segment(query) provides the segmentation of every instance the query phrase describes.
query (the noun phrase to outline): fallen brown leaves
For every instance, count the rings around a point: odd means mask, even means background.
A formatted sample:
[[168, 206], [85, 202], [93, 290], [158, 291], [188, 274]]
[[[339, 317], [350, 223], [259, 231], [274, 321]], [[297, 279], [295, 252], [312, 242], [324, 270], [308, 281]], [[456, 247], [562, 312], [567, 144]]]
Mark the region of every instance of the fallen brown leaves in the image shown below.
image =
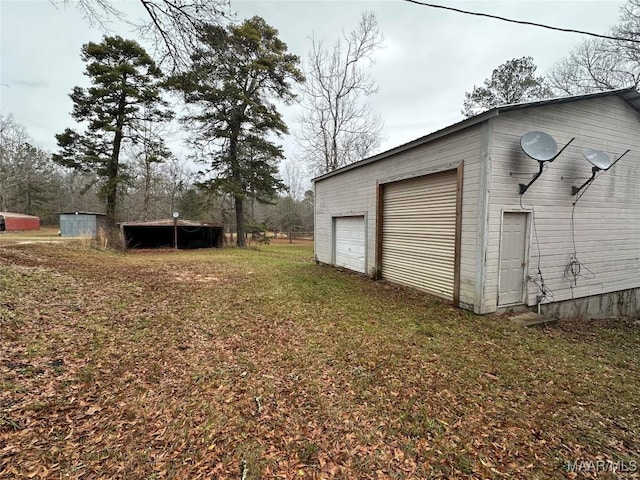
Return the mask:
[[[120, 254], [64, 245], [0, 246], [0, 478], [172, 478], [286, 479], [489, 478], [574, 478], [566, 469], [566, 461], [606, 459], [630, 462], [640, 458], [639, 354], [638, 327], [624, 322], [563, 324], [548, 330], [523, 330], [503, 320], [475, 317], [414, 292], [380, 284], [313, 265], [309, 247], [278, 245], [252, 250]], [[599, 472], [596, 478], [615, 478], [614, 474]], [[596, 477], [596, 472], [580, 472], [582, 478]]]

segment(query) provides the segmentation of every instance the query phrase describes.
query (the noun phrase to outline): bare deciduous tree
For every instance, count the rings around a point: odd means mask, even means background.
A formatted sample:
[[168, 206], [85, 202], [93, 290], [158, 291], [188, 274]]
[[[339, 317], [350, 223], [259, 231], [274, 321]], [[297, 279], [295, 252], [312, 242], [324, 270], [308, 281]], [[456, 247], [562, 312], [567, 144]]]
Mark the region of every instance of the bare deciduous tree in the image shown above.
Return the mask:
[[301, 200], [304, 194], [305, 172], [300, 162], [292, 159], [288, 159], [280, 164], [280, 174], [284, 183], [287, 187], [288, 193], [294, 200], [299, 201]]
[[197, 43], [197, 31], [205, 24], [217, 23], [229, 17], [229, 0], [138, 0], [147, 14], [147, 20], [141, 23], [135, 23], [126, 19], [125, 14], [118, 8], [113, 0], [51, 0], [54, 5], [60, 4], [64, 5], [75, 4], [77, 8], [89, 22], [106, 30], [108, 21], [113, 18], [126, 21], [137, 28], [143, 38], [151, 41], [156, 48], [155, 56], [159, 64], [164, 65], [168, 64], [173, 71], [183, 68], [189, 63], [189, 56]]
[[379, 146], [382, 123], [378, 115], [372, 112], [365, 99], [377, 91], [377, 87], [365, 68], [372, 63], [374, 52], [381, 46], [383, 39], [374, 13], [368, 12], [363, 14], [358, 27], [336, 42], [331, 50], [313, 36], [305, 73], [307, 81], [302, 87], [302, 103], [304, 110], [300, 120], [300, 129], [297, 134], [299, 143], [314, 169], [319, 173], [326, 173], [359, 160], [369, 155]]
[[135, 127], [135, 141], [129, 148], [127, 152], [131, 159], [132, 177], [132, 185], [136, 187], [137, 199], [141, 208], [141, 220], [148, 220], [157, 217], [159, 201], [161, 197], [160, 180], [162, 176], [159, 165], [163, 165], [172, 154], [165, 144], [165, 140], [169, 135], [168, 124], [148, 121], [144, 121]]
[[17, 124], [11, 115], [7, 117], [0, 115], [0, 211], [7, 211], [11, 203], [12, 193], [20, 181], [16, 174], [14, 166], [20, 148], [28, 141], [28, 137], [23, 127]]
[[25, 129], [21, 125], [17, 124], [11, 115], [7, 117], [0, 114], [0, 211], [11, 211], [22, 213], [43, 215], [47, 209], [47, 205], [55, 197], [54, 186], [57, 180], [57, 174], [56, 167], [52, 163], [47, 152], [35, 146]]
[[[640, 44], [622, 40], [613, 40], [592, 39], [586, 40], [575, 48], [568, 57], [555, 66], [548, 74], [549, 81], [553, 88], [564, 94], [581, 94], [626, 87], [640, 87]], [[612, 30], [612, 35], [620, 37], [640, 40], [640, 0], [629, 0], [622, 9], [619, 23]]]

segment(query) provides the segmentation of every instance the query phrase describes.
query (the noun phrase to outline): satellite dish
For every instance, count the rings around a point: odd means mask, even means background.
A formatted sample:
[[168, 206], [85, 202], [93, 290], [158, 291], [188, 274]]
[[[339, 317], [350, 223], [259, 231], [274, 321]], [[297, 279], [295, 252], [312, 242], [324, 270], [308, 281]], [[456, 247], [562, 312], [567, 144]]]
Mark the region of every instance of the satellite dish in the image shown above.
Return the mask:
[[587, 161], [593, 165], [596, 168], [600, 170], [606, 170], [612, 166], [612, 162], [608, 155], [604, 152], [599, 150], [588, 149], [583, 152], [583, 155]]
[[552, 161], [556, 156], [558, 152], [557, 142], [547, 133], [540, 131], [530, 131], [522, 136], [520, 142], [522, 150], [531, 158], [540, 162]]
[[617, 162], [631, 151], [628, 149], [613, 162], [606, 153], [600, 150], [586, 149], [583, 153], [583, 155], [588, 162], [592, 165], [592, 176], [584, 182], [580, 187], [572, 186], [572, 195], [576, 195], [584, 188], [593, 182], [600, 171], [606, 171], [613, 167]]
[[519, 192], [522, 196], [529, 188], [542, 174], [545, 167], [544, 163], [553, 161], [575, 140], [575, 136], [558, 152], [558, 146], [555, 140], [547, 133], [540, 131], [531, 131], [524, 134], [521, 138], [520, 143], [521, 147], [525, 154], [539, 163], [539, 171], [528, 184], [519, 184]]

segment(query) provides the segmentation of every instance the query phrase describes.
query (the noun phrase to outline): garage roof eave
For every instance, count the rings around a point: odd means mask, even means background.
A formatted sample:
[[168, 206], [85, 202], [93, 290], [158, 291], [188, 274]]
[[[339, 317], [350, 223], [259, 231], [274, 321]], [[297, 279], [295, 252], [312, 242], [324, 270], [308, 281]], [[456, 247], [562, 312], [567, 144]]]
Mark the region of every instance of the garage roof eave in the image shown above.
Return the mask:
[[420, 146], [430, 142], [486, 121], [491, 118], [496, 116], [500, 113], [498, 107], [481, 114], [471, 117], [412, 141], [373, 156], [356, 162], [331, 172], [319, 176], [312, 179], [312, 182], [318, 182], [330, 177], [347, 171], [353, 169], [358, 168], [394, 155]]
[[588, 99], [612, 96], [617, 96], [621, 98], [631, 107], [640, 113], [640, 92], [633, 87], [630, 87], [587, 94], [559, 97], [536, 101], [511, 104], [499, 106], [475, 116], [471, 117], [432, 133], [384, 152], [351, 164], [336, 170], [311, 179], [315, 183], [350, 170], [364, 166], [391, 156], [423, 145], [440, 138], [484, 122], [503, 113], [548, 105], [567, 103]]

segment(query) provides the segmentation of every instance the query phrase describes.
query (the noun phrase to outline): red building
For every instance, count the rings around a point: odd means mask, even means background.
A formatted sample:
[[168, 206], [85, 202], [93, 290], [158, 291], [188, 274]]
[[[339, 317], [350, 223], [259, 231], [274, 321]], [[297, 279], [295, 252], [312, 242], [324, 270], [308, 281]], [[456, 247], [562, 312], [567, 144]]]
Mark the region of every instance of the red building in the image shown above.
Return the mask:
[[6, 231], [38, 230], [40, 227], [40, 221], [39, 217], [29, 215], [7, 212], [0, 212], [0, 217], [4, 218], [5, 227]]

